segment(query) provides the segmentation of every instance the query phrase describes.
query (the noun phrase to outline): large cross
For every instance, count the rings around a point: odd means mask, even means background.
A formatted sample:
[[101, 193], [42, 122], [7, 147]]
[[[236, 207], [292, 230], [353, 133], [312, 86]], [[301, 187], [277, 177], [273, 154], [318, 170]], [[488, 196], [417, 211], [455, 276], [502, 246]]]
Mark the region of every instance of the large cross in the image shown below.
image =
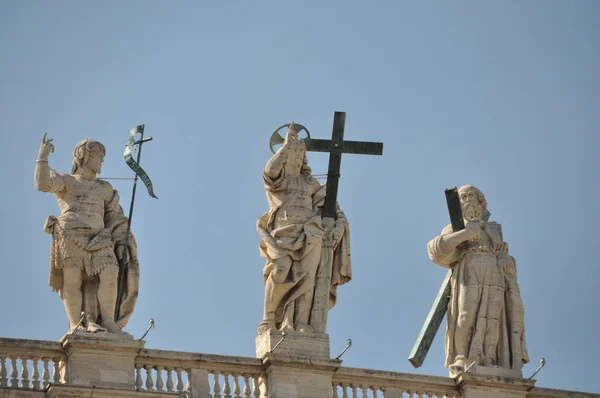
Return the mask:
[[335, 112], [332, 135], [331, 140], [310, 138], [306, 143], [307, 151], [326, 152], [330, 153], [327, 177], [327, 190], [322, 218], [335, 218], [338, 186], [340, 174], [341, 158], [343, 153], [378, 155], [382, 155], [383, 149], [383, 143], [375, 142], [349, 141], [344, 141], [345, 112]]
[[311, 324], [317, 333], [325, 333], [329, 306], [329, 294], [333, 253], [333, 246], [330, 233], [336, 218], [336, 209], [338, 185], [340, 176], [341, 157], [343, 153], [382, 155], [384, 143], [352, 141], [344, 141], [345, 112], [335, 112], [332, 136], [332, 140], [318, 139], [312, 139], [306, 141], [307, 151], [330, 152], [327, 180], [326, 196], [322, 216], [324, 225], [326, 229], [319, 268], [317, 272], [315, 293], [313, 307], [311, 313]]

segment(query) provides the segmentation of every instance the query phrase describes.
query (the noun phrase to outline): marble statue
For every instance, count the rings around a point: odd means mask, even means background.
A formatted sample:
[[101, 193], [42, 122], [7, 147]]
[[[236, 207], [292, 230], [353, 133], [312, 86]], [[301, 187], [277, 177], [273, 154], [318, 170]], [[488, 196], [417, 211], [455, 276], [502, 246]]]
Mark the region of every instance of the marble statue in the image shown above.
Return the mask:
[[[139, 270], [136, 241], [131, 233], [128, 240], [126, 287], [119, 311], [119, 319], [115, 319], [119, 262], [123, 258], [127, 221], [119, 202], [118, 192], [108, 182], [97, 179], [95, 175], [100, 174], [106, 148], [99, 142], [89, 139], [79, 142], [74, 150], [71, 174], [59, 174], [50, 168], [48, 161], [49, 154], [55, 150], [51, 140], [44, 133], [35, 169], [35, 186], [38, 191], [54, 193], [61, 211], [60, 216], [49, 216], [44, 226], [45, 232], [52, 235], [49, 284], [53, 290], [59, 292], [67, 313], [71, 333], [76, 330], [125, 334], [121, 329], [126, 325], [133, 312], [139, 288]], [[85, 316], [80, 325], [83, 311]]]
[[[257, 222], [257, 229], [261, 238], [260, 255], [267, 260], [263, 272], [265, 287], [264, 315], [258, 329], [259, 334], [269, 330], [312, 332], [323, 329], [322, 319], [315, 315], [315, 308], [321, 305], [327, 311], [336, 304], [338, 286], [350, 281], [351, 275], [349, 232], [348, 221], [338, 206], [336, 220], [328, 229], [321, 216], [327, 186], [321, 184], [312, 176], [306, 155], [306, 146], [304, 140], [298, 137], [298, 132], [292, 122], [288, 130], [283, 144], [267, 163], [263, 171], [263, 178], [269, 209]], [[330, 279], [325, 286], [329, 294], [324, 295], [326, 303], [322, 304], [316, 302], [320, 296], [317, 275], [320, 263], [330, 261], [331, 271]]]
[[456, 376], [474, 361], [481, 366], [520, 370], [523, 364], [529, 361], [525, 340], [523, 306], [516, 278], [516, 261], [508, 252], [508, 244], [504, 241], [501, 225], [495, 222], [484, 221], [483, 216], [487, 208], [487, 202], [482, 192], [472, 185], [465, 185], [458, 190], [466, 229], [454, 233], [451, 225], [446, 226], [440, 235], [429, 242], [427, 246], [431, 260], [438, 265], [453, 269], [451, 280], [451, 296], [448, 306], [447, 327], [445, 339], [446, 361], [445, 365], [450, 371], [450, 376]]

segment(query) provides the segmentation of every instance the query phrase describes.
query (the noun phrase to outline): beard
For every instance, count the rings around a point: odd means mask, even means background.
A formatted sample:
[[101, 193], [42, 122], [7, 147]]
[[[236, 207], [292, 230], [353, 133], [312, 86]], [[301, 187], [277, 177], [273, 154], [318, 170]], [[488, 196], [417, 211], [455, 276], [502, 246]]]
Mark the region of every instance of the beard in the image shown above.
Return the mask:
[[482, 219], [483, 211], [480, 206], [478, 206], [472, 203], [466, 202], [468, 203], [465, 203], [462, 209], [463, 214], [463, 218], [468, 221], [481, 221]]

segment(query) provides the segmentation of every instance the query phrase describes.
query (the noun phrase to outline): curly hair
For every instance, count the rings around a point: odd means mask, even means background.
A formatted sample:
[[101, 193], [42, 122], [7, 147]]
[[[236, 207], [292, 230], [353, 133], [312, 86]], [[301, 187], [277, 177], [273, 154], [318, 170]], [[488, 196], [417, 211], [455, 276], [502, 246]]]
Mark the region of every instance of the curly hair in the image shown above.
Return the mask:
[[104, 156], [106, 152], [104, 145], [97, 141], [92, 139], [86, 139], [79, 142], [76, 146], [73, 155], [73, 162], [71, 172], [73, 174], [81, 167], [86, 164], [88, 160], [91, 153], [102, 153]]

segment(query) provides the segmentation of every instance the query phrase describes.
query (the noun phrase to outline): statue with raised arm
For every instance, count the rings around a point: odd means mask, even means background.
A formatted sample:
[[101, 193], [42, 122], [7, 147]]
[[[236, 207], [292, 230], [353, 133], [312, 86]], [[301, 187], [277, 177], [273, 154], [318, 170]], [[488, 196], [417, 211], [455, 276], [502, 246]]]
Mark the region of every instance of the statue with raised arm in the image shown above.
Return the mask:
[[486, 222], [483, 217], [487, 209], [487, 202], [482, 192], [472, 185], [465, 185], [458, 190], [465, 225], [465, 229], [453, 233], [452, 224], [445, 227], [440, 235], [429, 242], [427, 246], [430, 258], [434, 263], [453, 270], [450, 281], [451, 292], [447, 316], [447, 327], [445, 340], [446, 358], [445, 366], [449, 368], [452, 378], [463, 371], [474, 361], [480, 366], [497, 367], [521, 371], [523, 364], [529, 361], [525, 340], [523, 306], [516, 278], [516, 263], [514, 258], [508, 254], [508, 244], [504, 241], [501, 225], [495, 222]]
[[348, 222], [338, 206], [336, 221], [329, 232], [322, 221], [322, 210], [327, 188], [318, 182], [311, 174], [306, 155], [305, 141], [298, 137], [298, 131], [293, 123], [289, 126], [284, 143], [268, 162], [263, 171], [263, 180], [270, 211], [257, 220], [257, 229], [261, 238], [260, 255], [267, 260], [263, 272], [265, 286], [264, 315], [258, 329], [259, 334], [269, 330], [312, 332], [319, 329], [319, 319], [314, 313], [319, 265], [331, 260], [331, 277], [329, 281], [329, 297], [325, 296], [327, 310], [336, 305], [337, 287], [351, 280], [351, 269]]
[[[115, 319], [119, 260], [123, 259], [127, 221], [119, 202], [118, 192], [108, 182], [96, 179], [96, 175], [100, 173], [106, 149], [100, 142], [89, 139], [79, 142], [74, 150], [71, 174], [58, 174], [49, 167], [48, 156], [55, 150], [51, 139], [47, 139], [44, 133], [35, 169], [35, 186], [38, 191], [54, 193], [61, 211], [60, 216], [49, 216], [44, 226], [45, 232], [52, 235], [49, 285], [55, 291], [59, 292], [67, 313], [71, 333], [76, 328], [90, 332], [104, 332], [127, 335], [120, 329], [126, 325], [132, 314], [138, 293], [139, 281], [139, 268], [136, 243], [132, 234], [127, 241], [127, 282], [120, 308], [119, 319]], [[86, 313], [79, 327], [82, 312]]]

